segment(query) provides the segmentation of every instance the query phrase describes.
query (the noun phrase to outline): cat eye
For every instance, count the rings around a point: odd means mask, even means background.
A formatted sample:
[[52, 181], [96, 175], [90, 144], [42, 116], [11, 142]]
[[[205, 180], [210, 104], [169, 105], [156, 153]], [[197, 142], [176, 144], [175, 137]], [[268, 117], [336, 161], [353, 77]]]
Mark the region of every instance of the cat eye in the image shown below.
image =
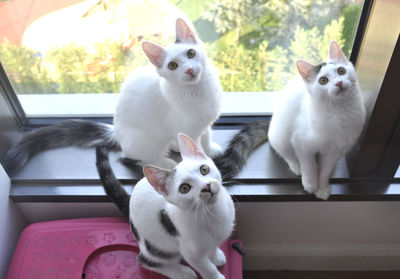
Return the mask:
[[321, 77], [319, 80], [319, 83], [322, 85], [326, 85], [328, 83], [329, 79], [325, 77]]
[[346, 69], [343, 67], [339, 67], [338, 70], [338, 74], [340, 75], [344, 75], [346, 73]]
[[210, 170], [209, 166], [205, 165], [202, 165], [200, 168], [200, 173], [203, 175], [207, 175], [210, 171]]
[[185, 194], [189, 192], [191, 188], [192, 187], [188, 184], [184, 183], [185, 184], [181, 184], [179, 187], [179, 189], [180, 193]]
[[192, 58], [196, 55], [196, 51], [193, 49], [189, 49], [187, 52], [187, 54], [188, 58]]
[[171, 70], [174, 70], [178, 68], [178, 64], [175, 62], [173, 61], [168, 64], [168, 68]]

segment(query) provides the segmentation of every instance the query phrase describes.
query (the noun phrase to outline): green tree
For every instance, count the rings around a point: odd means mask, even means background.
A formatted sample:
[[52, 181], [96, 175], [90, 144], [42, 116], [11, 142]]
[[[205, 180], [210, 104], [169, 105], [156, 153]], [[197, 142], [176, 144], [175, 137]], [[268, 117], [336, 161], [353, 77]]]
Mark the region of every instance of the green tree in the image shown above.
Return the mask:
[[6, 38], [0, 46], [0, 59], [17, 94], [32, 93], [52, 93], [56, 90], [55, 85], [51, 81], [48, 70], [43, 65], [43, 60], [38, 52], [36, 52], [26, 47], [19, 47], [10, 43]]

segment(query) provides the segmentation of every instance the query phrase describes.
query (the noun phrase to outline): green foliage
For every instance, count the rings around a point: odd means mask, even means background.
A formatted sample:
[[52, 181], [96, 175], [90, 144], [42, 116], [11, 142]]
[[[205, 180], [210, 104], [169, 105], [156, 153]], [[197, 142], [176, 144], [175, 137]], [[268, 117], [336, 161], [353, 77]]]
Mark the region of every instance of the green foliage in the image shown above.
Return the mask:
[[51, 82], [48, 71], [42, 64], [40, 54], [28, 48], [24, 47], [18, 47], [12, 44], [6, 39], [2, 44], [0, 44], [0, 58], [14, 88], [17, 93], [52, 93], [55, 88], [55, 84]]
[[[344, 53], [349, 56], [361, 8], [356, 0], [190, 0], [169, 0], [186, 13], [193, 22], [200, 37], [205, 43], [206, 50], [220, 73], [220, 78], [224, 91], [272, 91], [281, 90], [290, 78], [298, 72], [294, 64], [297, 59], [305, 59], [312, 63], [320, 63], [326, 59], [330, 41], [335, 39], [343, 48]], [[137, 41], [129, 48], [124, 48], [122, 42], [106, 40], [88, 49], [75, 43], [40, 54], [26, 47], [17, 47], [5, 40], [0, 46], [0, 58], [15, 88], [17, 93], [87, 93], [118, 92], [121, 84], [130, 71], [149, 63]], [[101, 1], [102, 5], [108, 5], [106, 9], [116, 9], [121, 1], [114, 0], [111, 2]], [[144, 38], [164, 45], [168, 44], [165, 38], [156, 36]], [[88, 17], [97, 12], [98, 6], [94, 6], [84, 15]]]

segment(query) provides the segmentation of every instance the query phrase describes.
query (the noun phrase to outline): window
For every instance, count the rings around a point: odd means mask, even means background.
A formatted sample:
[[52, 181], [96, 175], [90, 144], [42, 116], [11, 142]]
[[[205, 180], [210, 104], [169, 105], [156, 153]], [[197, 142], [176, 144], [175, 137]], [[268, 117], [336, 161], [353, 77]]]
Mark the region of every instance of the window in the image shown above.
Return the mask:
[[0, 4], [0, 59], [26, 114], [30, 116], [108, 116], [112, 115], [120, 85], [128, 73], [136, 68], [149, 64], [141, 48], [141, 41], [147, 39], [166, 45], [172, 43], [175, 38], [174, 22], [176, 17], [189, 18], [192, 22], [220, 74], [220, 79], [225, 92], [224, 115], [262, 114], [271, 113], [276, 94], [296, 72], [295, 60], [301, 58], [317, 63], [326, 59], [330, 40], [334, 39], [341, 44], [345, 53], [350, 55], [364, 0], [333, 0], [319, 1], [315, 0], [289, 1], [277, 0], [263, 1], [209, 0], [205, 1], [181, 0], [169, 0], [134, 1], [128, 0], [106, 1], [76, 0], [72, 1], [16, 0]]
[[[360, 83], [364, 90], [370, 118], [359, 144], [341, 163], [333, 181], [334, 189], [333, 200], [394, 200], [400, 198], [398, 169], [400, 157], [398, 143], [400, 138], [399, 113], [400, 96], [396, 90], [400, 87], [398, 76], [400, 71], [400, 44], [399, 40], [400, 24], [400, 2], [379, 0], [351, 1], [322, 1], [302, 0], [284, 1], [262, 1], [268, 9], [275, 8], [285, 16], [284, 7], [288, 8], [290, 12], [306, 14], [300, 7], [309, 7], [311, 12], [306, 16], [317, 22], [321, 21], [326, 23], [308, 29], [299, 23], [297, 30], [289, 28], [285, 34], [294, 34], [295, 37], [283, 36], [288, 42], [284, 49], [286, 55], [268, 56], [269, 47], [273, 50], [275, 45], [269, 41], [266, 50], [268, 59], [290, 59], [291, 44], [296, 36], [304, 35], [302, 42], [310, 45], [303, 57], [312, 61], [325, 59], [327, 50], [322, 54], [312, 51], [317, 49], [310, 38], [324, 39], [324, 32], [333, 32], [346, 17], [341, 13], [335, 12], [348, 9], [352, 10], [354, 23], [345, 24], [341, 34], [349, 34], [343, 31], [349, 26], [358, 32], [344, 37], [349, 47], [347, 52], [356, 66]], [[0, 157], [15, 138], [18, 131], [59, 121], [58, 117], [49, 117], [48, 107], [54, 108], [54, 115], [70, 117], [78, 103], [83, 103], [83, 108], [96, 107], [101, 101], [108, 111], [99, 110], [93, 113], [83, 109], [78, 115], [87, 114], [97, 121], [110, 121], [113, 99], [117, 95], [109, 92], [94, 94], [72, 92], [60, 94], [38, 90], [37, 94], [25, 94], [18, 91], [18, 87], [26, 86], [19, 80], [13, 80], [8, 69], [7, 75], [0, 67], [0, 112], [2, 117], [0, 123]], [[97, 178], [97, 174], [93, 163], [93, 152], [81, 153], [75, 150], [67, 149], [41, 155], [29, 170], [17, 177], [12, 178], [13, 183], [12, 196], [14, 200], [25, 201], [61, 200], [66, 201], [106, 200]], [[313, 198], [305, 195], [301, 190], [298, 178], [288, 174], [287, 168], [275, 157], [266, 144], [249, 159], [243, 173], [238, 178], [239, 185], [232, 187], [230, 191], [239, 201], [292, 200], [309, 200]], [[242, 89], [238, 86], [227, 89], [225, 103], [231, 103], [232, 113], [241, 115], [233, 119], [224, 115], [219, 124], [223, 128], [215, 131], [215, 135], [220, 139], [227, 141], [245, 121], [252, 121], [263, 113], [262, 117], [268, 119], [270, 111], [265, 109], [263, 102], [273, 103], [275, 91], [280, 88]], [[190, 10], [202, 18], [200, 22], [191, 18], [200, 36], [204, 36], [203, 30], [210, 30], [207, 24], [211, 24], [216, 28], [214, 17], [222, 18], [225, 11], [228, 20], [232, 16], [226, 7], [223, 12], [215, 8], [216, 3], [231, 3], [231, 7], [237, 9], [244, 3], [258, 3], [258, 1], [243, 1], [239, 3], [219, 0], [220, 1], [178, 1], [162, 2], [170, 5], [175, 4], [182, 11], [190, 16]], [[262, 26], [262, 18], [254, 17], [239, 33], [238, 28], [229, 27], [240, 35], [236, 47], [232, 47], [231, 51], [245, 51], [248, 37], [244, 35], [255, 26]], [[88, 16], [108, 13], [118, 18], [115, 2], [123, 5], [124, 1], [112, 1], [113, 5], [108, 2], [97, 1], [99, 6], [88, 6]], [[117, 175], [126, 184], [131, 185], [138, 179], [120, 167], [114, 165]], [[236, 76], [259, 73], [259, 70], [249, 71], [220, 71], [222, 75], [226, 74], [226, 81], [236, 80]], [[218, 51], [223, 53], [223, 49], [214, 49], [208, 38], [201, 37], [209, 49], [210, 55], [218, 62], [222, 57], [213, 57]], [[52, 99], [62, 98], [62, 104], [69, 102], [72, 106], [61, 112], [61, 105], [52, 104]], [[204, 7], [213, 7], [210, 13], [191, 5], [205, 2]], [[340, 7], [331, 14], [323, 13], [327, 7]], [[291, 73], [288, 64], [278, 64], [281, 70]], [[26, 66], [31, 59], [38, 61], [46, 57], [32, 55], [26, 62]], [[9, 3], [17, 4], [18, 0], [0, 3], [0, 7]], [[259, 105], [255, 111], [248, 110], [241, 105], [246, 105], [253, 110], [254, 105]], [[23, 108], [16, 97], [13, 88], [18, 92]], [[62, 83], [50, 82], [50, 83], [60, 89]], [[245, 6], [244, 13], [250, 12], [252, 6]], [[0, 52], [0, 59], [6, 69], [6, 64]], [[20, 126], [16, 125], [15, 119], [22, 119]], [[83, 71], [75, 74], [84, 76], [89, 74]], [[95, 118], [99, 115], [106, 115], [108, 118]], [[294, 21], [295, 17], [289, 17], [285, 19]], [[23, 48], [13, 47], [16, 52]], [[35, 113], [29, 110], [36, 106]], [[159, 1], [145, 1], [151, 3], [159, 3]], [[271, 67], [267, 73], [275, 71]], [[10, 44], [11, 40], [0, 45]], [[315, 56], [304, 57], [310, 53]], [[283, 79], [291, 77], [284, 74]], [[40, 104], [47, 104], [40, 109]], [[22, 98], [27, 98], [25, 104]], [[281, 46], [277, 42], [275, 47]], [[32, 70], [39, 70], [41, 66]], [[260, 38], [264, 35], [257, 34]]]

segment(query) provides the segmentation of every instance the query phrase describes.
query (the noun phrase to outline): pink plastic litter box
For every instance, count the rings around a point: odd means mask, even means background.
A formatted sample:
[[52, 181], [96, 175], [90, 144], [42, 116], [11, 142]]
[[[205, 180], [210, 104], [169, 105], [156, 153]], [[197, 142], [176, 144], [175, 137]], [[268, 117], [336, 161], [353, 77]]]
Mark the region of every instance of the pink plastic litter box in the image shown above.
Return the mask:
[[[109, 279], [164, 279], [165, 277], [153, 272], [143, 269], [137, 262], [136, 258], [139, 253], [138, 245], [124, 218], [92, 218], [88, 219], [76, 219], [45, 222], [33, 224], [27, 227], [21, 235], [18, 243], [6, 279]], [[241, 245], [239, 240], [228, 240], [221, 245], [228, 261], [220, 270], [226, 278], [235, 279], [242, 279], [242, 261], [241, 256], [236, 250], [232, 249], [232, 244], [237, 243]]]

